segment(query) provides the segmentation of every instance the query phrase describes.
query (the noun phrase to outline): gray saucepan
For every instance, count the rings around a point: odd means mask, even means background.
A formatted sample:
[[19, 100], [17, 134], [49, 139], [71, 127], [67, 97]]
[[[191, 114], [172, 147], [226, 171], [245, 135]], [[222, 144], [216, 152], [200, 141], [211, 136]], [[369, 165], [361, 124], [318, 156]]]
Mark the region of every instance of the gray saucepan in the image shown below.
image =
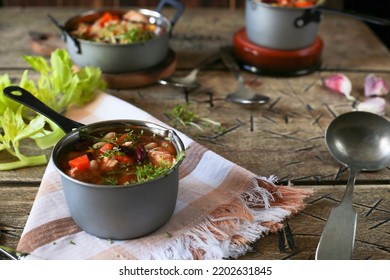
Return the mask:
[[388, 19], [334, 9], [325, 6], [325, 0], [318, 0], [315, 5], [301, 8], [287, 7], [283, 7], [265, 3], [273, 1], [247, 0], [245, 10], [246, 30], [249, 40], [255, 44], [265, 47], [278, 50], [294, 50], [308, 47], [313, 44], [317, 36], [319, 25], [323, 16], [323, 12], [337, 14], [353, 18], [374, 24], [388, 26], [390, 25], [390, 20]]
[[[71, 58], [75, 64], [81, 67], [88, 66], [92, 66], [100, 68], [105, 73], [127, 73], [135, 71], [139, 71], [154, 67], [160, 63], [167, 57], [169, 49], [169, 37], [176, 22], [177, 22], [184, 10], [184, 5], [178, 1], [172, 0], [161, 0], [156, 11], [142, 8], [116, 9], [99, 9], [86, 11], [68, 19], [63, 26], [52, 16], [48, 16], [60, 30], [63, 36], [68, 51]], [[104, 12], [109, 12], [115, 15], [121, 16], [131, 9], [138, 12], [147, 17], [150, 23], [157, 25], [156, 31], [157, 37], [143, 42], [138, 42], [126, 44], [112, 44], [96, 42], [84, 39], [76, 38], [70, 34], [79, 23], [93, 22], [102, 16]], [[167, 4], [176, 8], [176, 13], [171, 21], [161, 14], [160, 10]]]
[[26, 90], [17, 86], [10, 86], [4, 89], [4, 95], [44, 115], [52, 120], [67, 133], [54, 147], [52, 153], [52, 159], [57, 170], [60, 174], [64, 195], [72, 217], [76, 224], [85, 231], [98, 237], [113, 239], [131, 239], [146, 235], [160, 228], [171, 218], [176, 205], [179, 179], [178, 170], [181, 160], [165, 175], [144, 183], [128, 185], [97, 185], [79, 181], [67, 175], [62, 169], [60, 164], [67, 146], [78, 140], [81, 131], [90, 133], [98, 131], [111, 131], [116, 128], [132, 126], [140, 127], [167, 138], [171, 139], [178, 153], [184, 152], [185, 148], [183, 143], [177, 134], [172, 130], [147, 121], [131, 120], [115, 120], [105, 121], [84, 125], [69, 119], [57, 113], [36, 98]]

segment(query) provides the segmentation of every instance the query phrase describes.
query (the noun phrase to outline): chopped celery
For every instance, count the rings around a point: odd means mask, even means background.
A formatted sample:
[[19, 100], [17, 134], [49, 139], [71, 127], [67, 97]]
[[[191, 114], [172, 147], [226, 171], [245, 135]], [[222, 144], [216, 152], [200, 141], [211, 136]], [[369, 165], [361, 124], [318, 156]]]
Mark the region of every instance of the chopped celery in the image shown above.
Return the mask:
[[[28, 78], [28, 71], [24, 70], [19, 86], [27, 90], [51, 108], [58, 112], [64, 112], [71, 105], [83, 105], [92, 99], [97, 91], [105, 88], [106, 84], [102, 78], [102, 74], [99, 69], [91, 67], [87, 67], [77, 70], [74, 69], [73, 64], [67, 51], [63, 49], [58, 49], [52, 53], [49, 61], [42, 57], [38, 56], [24, 56], [25, 61], [35, 70], [40, 73], [40, 75], [37, 82]], [[0, 163], [0, 170], [7, 170], [31, 166], [47, 164], [47, 160], [44, 154], [33, 156], [27, 156], [21, 153], [19, 146], [21, 140], [29, 138], [34, 140], [37, 146], [41, 149], [45, 149], [51, 147], [57, 143], [65, 134], [59, 127], [50, 120], [43, 116], [37, 114], [26, 107], [6, 97], [3, 92], [4, 87], [12, 85], [11, 78], [6, 74], [0, 77], [0, 151], [6, 151], [18, 160], [11, 162]]]

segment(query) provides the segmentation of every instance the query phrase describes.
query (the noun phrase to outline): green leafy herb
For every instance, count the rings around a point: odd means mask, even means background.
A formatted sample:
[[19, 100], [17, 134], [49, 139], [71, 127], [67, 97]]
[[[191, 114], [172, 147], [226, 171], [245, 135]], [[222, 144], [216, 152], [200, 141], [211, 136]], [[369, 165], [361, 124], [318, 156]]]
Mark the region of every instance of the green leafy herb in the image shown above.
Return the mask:
[[[76, 72], [73, 68], [73, 64], [67, 51], [63, 49], [58, 49], [52, 53], [49, 61], [42, 57], [38, 56], [24, 56], [25, 61], [35, 70], [41, 74], [36, 82], [28, 78], [28, 70], [24, 70], [19, 86], [27, 90], [44, 103], [57, 112], [64, 112], [71, 104], [83, 105], [92, 99], [96, 91], [100, 89], [104, 89], [106, 85], [101, 76], [101, 70], [91, 67], [85, 67]], [[45, 154], [34, 156], [26, 156], [19, 150], [20, 142], [25, 139], [33, 139], [40, 149], [45, 149], [51, 147], [57, 143], [65, 134], [58, 126], [48, 119], [31, 111], [26, 107], [6, 97], [3, 93], [4, 88], [12, 85], [11, 78], [6, 74], [0, 77], [0, 151], [5, 151], [15, 157], [15, 161], [11, 162], [0, 162], [0, 170], [7, 170], [31, 166], [47, 164], [47, 160]]]
[[122, 155], [126, 154], [122, 152], [120, 147], [119, 146], [115, 146], [111, 149], [113, 150], [109, 150], [103, 151], [105, 152], [100, 155], [99, 154], [99, 158], [110, 158], [115, 156], [116, 155]]
[[218, 128], [218, 130], [222, 130], [224, 129], [221, 123], [217, 122], [205, 117], [200, 116], [196, 113], [190, 110], [189, 108], [189, 104], [188, 103], [184, 105], [181, 105], [177, 104], [173, 109], [168, 112], [167, 113], [168, 116], [172, 118], [178, 123], [184, 126], [188, 126], [190, 125], [202, 130], [204, 126], [214, 126]]
[[105, 184], [108, 185], [118, 185], [118, 182], [116, 178], [111, 177], [107, 177], [106, 179], [105, 177]]
[[152, 163], [148, 163], [148, 164], [137, 166], [136, 169], [137, 181], [140, 182], [144, 182], [149, 181], [161, 176], [165, 175], [170, 169], [170, 165], [166, 164], [162, 164], [158, 166], [154, 166]]
[[18, 161], [0, 164], [0, 170], [5, 170], [15, 168], [19, 168], [27, 166], [41, 165], [46, 163], [46, 159], [45, 155], [33, 156], [31, 157], [23, 155], [20, 151], [19, 146], [20, 141], [30, 137], [35, 134], [42, 133], [45, 122], [44, 117], [39, 115], [34, 118], [27, 125], [24, 121], [21, 114], [22, 107], [19, 107], [15, 112], [8, 108], [6, 108], [0, 120], [0, 125], [3, 129], [4, 135], [0, 134], [0, 150], [6, 150], [13, 156], [18, 158]]
[[92, 141], [97, 143], [98, 142], [103, 142], [102, 137], [96, 137], [92, 135], [85, 129], [81, 129], [79, 132], [79, 138], [83, 140], [92, 140]]
[[176, 159], [173, 167], [169, 164], [161, 164], [156, 166], [151, 163], [146, 164], [137, 166], [136, 169], [135, 173], [137, 177], [137, 182], [144, 182], [149, 181], [162, 176], [166, 175], [170, 169], [174, 168], [175, 165], [182, 160], [185, 156], [185, 152], [181, 151], [176, 157]]

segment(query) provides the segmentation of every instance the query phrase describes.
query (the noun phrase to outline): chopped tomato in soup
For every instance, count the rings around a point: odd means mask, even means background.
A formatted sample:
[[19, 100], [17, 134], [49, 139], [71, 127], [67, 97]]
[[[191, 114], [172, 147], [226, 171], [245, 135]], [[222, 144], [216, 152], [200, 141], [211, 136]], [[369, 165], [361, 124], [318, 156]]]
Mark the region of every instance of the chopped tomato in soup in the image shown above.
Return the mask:
[[317, 4], [318, 2], [318, 0], [260, 0], [260, 2], [261, 2], [275, 6], [285, 7], [289, 7], [302, 8], [313, 6]]
[[115, 44], [125, 44], [148, 41], [165, 32], [164, 28], [159, 27], [154, 23], [149, 22], [149, 19], [143, 14], [135, 10], [130, 10], [123, 14], [117, 14], [113, 12], [106, 11], [93, 22], [82, 21], [76, 24], [76, 26], [70, 31], [71, 35], [77, 38], [88, 40], [100, 43]]
[[105, 133], [80, 133], [80, 139], [65, 150], [67, 154], [62, 163], [64, 172], [71, 177], [84, 182], [105, 185], [127, 185], [145, 181], [161, 176], [172, 168], [178, 160], [178, 155], [174, 144], [169, 140], [146, 129], [137, 127], [127, 127]]

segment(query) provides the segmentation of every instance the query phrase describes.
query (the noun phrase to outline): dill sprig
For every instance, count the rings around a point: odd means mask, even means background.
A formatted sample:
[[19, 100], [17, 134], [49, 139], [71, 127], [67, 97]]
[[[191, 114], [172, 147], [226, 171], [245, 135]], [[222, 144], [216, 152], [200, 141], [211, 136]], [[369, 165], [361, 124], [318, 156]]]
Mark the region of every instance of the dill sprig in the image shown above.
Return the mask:
[[204, 125], [205, 126], [214, 126], [218, 128], [218, 130], [222, 130], [224, 129], [221, 123], [213, 120], [209, 118], [203, 117], [194, 112], [189, 109], [189, 104], [187, 103], [184, 105], [176, 104], [173, 109], [167, 112], [166, 114], [180, 124], [184, 126], [193, 126], [199, 129], [199, 130], [203, 130]]
[[156, 166], [151, 163], [146, 164], [137, 166], [136, 169], [135, 173], [137, 177], [137, 181], [140, 182], [146, 182], [165, 175], [179, 163], [185, 157], [185, 153], [184, 151], [180, 151], [180, 152], [176, 157], [175, 161], [173, 165], [171, 165], [168, 163], [161, 163], [160, 165], [156, 165]]
[[136, 167], [137, 182], [144, 182], [152, 180], [156, 178], [164, 175], [171, 169], [170, 165], [166, 164], [162, 164], [158, 166], [155, 166], [151, 163], [147, 163], [149, 164], [141, 165]]

